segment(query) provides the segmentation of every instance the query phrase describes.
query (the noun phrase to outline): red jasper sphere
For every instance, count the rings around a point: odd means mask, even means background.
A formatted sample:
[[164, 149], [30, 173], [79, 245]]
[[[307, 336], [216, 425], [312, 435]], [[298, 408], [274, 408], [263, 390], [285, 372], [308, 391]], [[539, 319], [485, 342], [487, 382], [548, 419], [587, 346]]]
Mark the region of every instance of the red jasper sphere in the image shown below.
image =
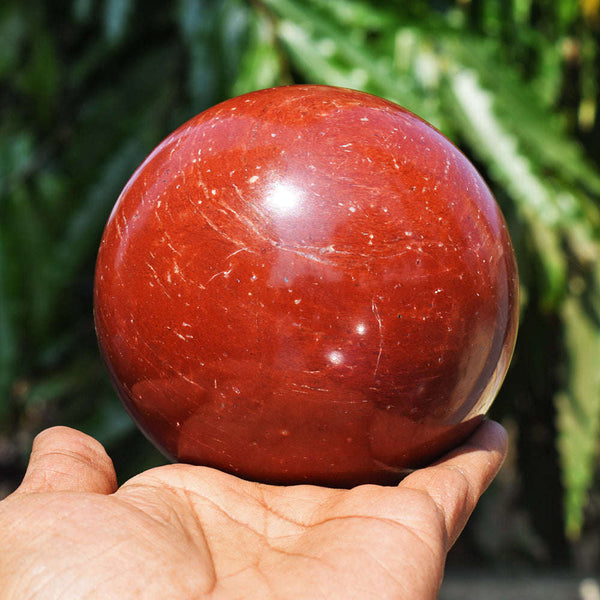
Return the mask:
[[465, 439], [481, 420], [502, 383], [514, 345], [517, 325], [518, 285], [514, 255], [503, 217], [484, 181], [465, 157], [433, 127], [393, 103], [360, 92], [321, 86], [290, 86], [256, 92], [224, 102], [195, 117], [164, 140], [142, 164], [125, 187], [108, 221], [98, 256], [95, 293], [95, 317], [100, 346], [120, 398], [145, 434], [171, 459], [215, 467], [250, 479], [278, 483], [310, 483], [345, 486], [366, 482], [392, 483], [408, 470], [427, 464]]

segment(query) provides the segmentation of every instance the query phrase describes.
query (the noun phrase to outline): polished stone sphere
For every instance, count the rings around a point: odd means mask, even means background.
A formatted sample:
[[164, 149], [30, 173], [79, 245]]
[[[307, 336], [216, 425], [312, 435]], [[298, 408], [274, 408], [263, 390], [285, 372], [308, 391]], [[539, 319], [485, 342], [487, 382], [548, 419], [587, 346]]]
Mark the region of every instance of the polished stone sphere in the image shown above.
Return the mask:
[[432, 126], [395, 104], [360, 92], [322, 86], [290, 86], [255, 92], [223, 102], [190, 120], [164, 140], [132, 175], [112, 211], [100, 246], [95, 280], [95, 318], [100, 347], [121, 400], [144, 433], [172, 460], [211, 466], [250, 479], [275, 483], [312, 483], [336, 486], [397, 482], [407, 471], [429, 463], [464, 440], [482, 420], [505, 376], [515, 342], [518, 312], [518, 281], [514, 255], [504, 219], [486, 184], [465, 156]]

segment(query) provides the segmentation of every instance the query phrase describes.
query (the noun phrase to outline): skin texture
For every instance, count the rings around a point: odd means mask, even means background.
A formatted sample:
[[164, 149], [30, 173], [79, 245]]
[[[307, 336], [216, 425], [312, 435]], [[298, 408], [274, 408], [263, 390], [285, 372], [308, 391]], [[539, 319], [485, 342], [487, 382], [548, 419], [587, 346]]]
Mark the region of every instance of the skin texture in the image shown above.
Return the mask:
[[482, 494], [499, 469], [506, 452], [506, 433], [499, 424], [486, 420], [463, 445], [432, 466], [412, 473], [394, 488], [366, 485], [347, 490], [308, 486], [277, 487], [245, 481], [213, 469], [177, 464], [151, 469], [118, 487], [112, 462], [98, 442], [80, 432], [62, 427], [46, 430], [35, 439], [27, 474], [19, 488], [0, 504], [0, 576], [3, 600], [138, 599], [296, 599], [425, 600], [437, 598], [446, 555]]

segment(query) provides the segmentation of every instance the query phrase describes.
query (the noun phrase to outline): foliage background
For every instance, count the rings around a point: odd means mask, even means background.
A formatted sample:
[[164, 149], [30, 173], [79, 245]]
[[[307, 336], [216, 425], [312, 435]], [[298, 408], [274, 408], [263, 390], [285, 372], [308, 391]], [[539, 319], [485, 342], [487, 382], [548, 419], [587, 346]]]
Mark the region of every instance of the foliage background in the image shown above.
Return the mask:
[[97, 351], [92, 319], [92, 283], [95, 255], [104, 223], [123, 185], [140, 162], [165, 135], [193, 115], [227, 97], [255, 89], [294, 82], [324, 83], [361, 89], [392, 99], [432, 122], [464, 150], [488, 180], [506, 216], [517, 252], [522, 283], [522, 325], [513, 364], [492, 413], [510, 429], [512, 446], [508, 462], [450, 556], [450, 564], [526, 568], [564, 567], [592, 572], [600, 570], [600, 473], [598, 457], [600, 410], [600, 0], [375, 0], [181, 0], [174, 2], [119, 0], [4, 0], [0, 14], [0, 497], [15, 487], [23, 473], [32, 438], [42, 428], [59, 423], [78, 427], [102, 440], [113, 457], [121, 480], [163, 460], [137, 431], [113, 393]]

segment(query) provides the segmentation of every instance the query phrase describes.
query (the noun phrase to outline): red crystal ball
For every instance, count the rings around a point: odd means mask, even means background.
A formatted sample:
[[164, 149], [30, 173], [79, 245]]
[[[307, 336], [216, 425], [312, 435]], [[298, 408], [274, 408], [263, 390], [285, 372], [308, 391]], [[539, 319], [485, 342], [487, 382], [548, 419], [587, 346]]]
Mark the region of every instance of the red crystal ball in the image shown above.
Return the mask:
[[511, 357], [517, 330], [518, 282], [514, 254], [503, 217], [484, 181], [464, 155], [433, 127], [399, 106], [366, 93], [322, 86], [290, 86], [255, 92], [223, 102], [190, 120], [164, 140], [132, 175], [112, 211], [100, 246], [95, 280], [95, 318], [100, 347], [119, 395], [139, 427], [170, 459], [215, 467], [249, 479], [275, 483], [311, 483], [336, 486], [394, 482], [411, 469], [427, 464], [464, 440], [480, 422], [502, 383]]

